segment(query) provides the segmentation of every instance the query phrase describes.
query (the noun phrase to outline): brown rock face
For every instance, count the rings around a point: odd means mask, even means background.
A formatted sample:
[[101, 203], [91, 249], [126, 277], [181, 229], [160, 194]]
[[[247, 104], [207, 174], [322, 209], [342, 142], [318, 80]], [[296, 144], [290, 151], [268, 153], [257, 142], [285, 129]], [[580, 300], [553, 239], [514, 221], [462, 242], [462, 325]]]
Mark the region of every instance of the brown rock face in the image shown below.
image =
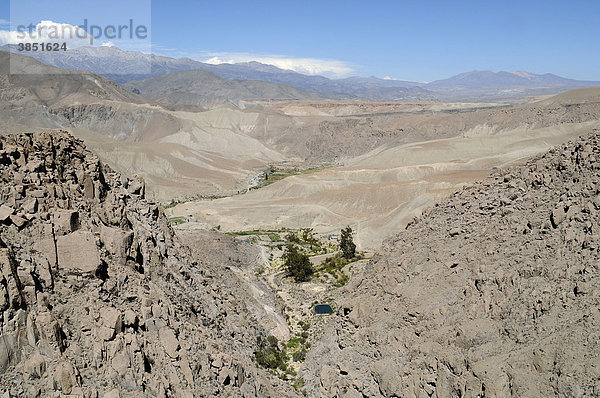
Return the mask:
[[554, 149], [522, 166], [496, 171], [487, 179], [463, 189], [428, 211], [400, 234], [387, 241], [380, 253], [352, 279], [337, 302], [338, 313], [332, 317], [320, 340], [309, 353], [302, 374], [310, 396], [497, 397], [597, 396], [600, 392], [600, 205], [600, 136], [592, 135]]
[[66, 235], [57, 237], [56, 241], [58, 264], [59, 269], [76, 272], [89, 273], [94, 273], [98, 268], [100, 264], [100, 260], [94, 234], [86, 231], [78, 231]]
[[[258, 335], [266, 332], [250, 320], [244, 300], [216, 288], [219, 284], [210, 268], [203, 265], [175, 237], [160, 207], [145, 200], [143, 180], [122, 177], [105, 166], [77, 140], [63, 132], [0, 136], [0, 151], [3, 157], [0, 173], [0, 389], [10, 396], [137, 397], [252, 396], [297, 395], [293, 389], [254, 365], [250, 359]], [[218, 353], [220, 367], [210, 365]], [[221, 271], [217, 278], [232, 277]]]
[[59, 209], [54, 212], [53, 217], [53, 221], [54, 233], [57, 235], [64, 235], [73, 232], [78, 229], [79, 223], [79, 215], [77, 211], [73, 210], [67, 210]]

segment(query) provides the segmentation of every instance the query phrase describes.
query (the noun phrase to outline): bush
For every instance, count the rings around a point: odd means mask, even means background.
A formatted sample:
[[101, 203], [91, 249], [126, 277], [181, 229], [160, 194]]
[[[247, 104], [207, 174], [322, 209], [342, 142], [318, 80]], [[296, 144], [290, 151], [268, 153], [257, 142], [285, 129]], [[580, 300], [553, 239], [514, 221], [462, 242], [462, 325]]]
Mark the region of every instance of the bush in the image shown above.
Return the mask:
[[308, 281], [314, 272], [312, 265], [307, 255], [300, 252], [295, 245], [289, 242], [286, 246], [285, 252], [283, 256], [284, 262], [284, 267], [286, 268], [288, 275], [293, 277], [296, 282], [303, 282]]
[[293, 232], [290, 232], [286, 237], [287, 242], [290, 243], [300, 243], [300, 240], [297, 234]]
[[268, 235], [269, 239], [273, 242], [277, 242], [280, 241], [280, 236], [276, 233], [269, 233]]
[[292, 354], [292, 358], [294, 362], [300, 362], [304, 361], [306, 357], [307, 351], [305, 348], [301, 348], [301, 349], [297, 351]]
[[254, 353], [255, 361], [261, 366], [268, 369], [279, 369], [283, 371], [287, 371], [287, 364], [286, 366], [287, 357], [285, 351], [280, 349], [277, 338], [273, 336], [269, 336], [266, 341], [259, 337], [258, 336], [257, 342], [258, 348]]

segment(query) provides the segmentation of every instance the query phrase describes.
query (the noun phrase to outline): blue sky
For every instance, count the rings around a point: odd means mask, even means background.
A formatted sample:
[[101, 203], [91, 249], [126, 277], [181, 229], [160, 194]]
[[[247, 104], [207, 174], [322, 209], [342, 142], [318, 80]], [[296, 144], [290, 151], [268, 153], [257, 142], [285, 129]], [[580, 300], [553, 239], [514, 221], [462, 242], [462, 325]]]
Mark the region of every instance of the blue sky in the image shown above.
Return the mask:
[[[189, 1], [152, 1], [151, 40], [154, 52], [166, 55], [191, 57], [212, 62], [258, 60], [306, 72], [338, 76], [353, 74], [367, 76], [371, 75], [421, 81], [430, 81], [472, 70], [523, 70], [536, 73], [552, 73], [577, 79], [600, 80], [600, 0], [578, 1], [368, 1]], [[61, 23], [80, 24], [84, 18], [92, 19], [99, 24], [118, 23], [140, 13], [140, 4], [148, 4], [151, 0], [87, 2], [14, 0], [31, 21], [46, 19]], [[9, 2], [4, 1], [0, 18], [9, 20]]]

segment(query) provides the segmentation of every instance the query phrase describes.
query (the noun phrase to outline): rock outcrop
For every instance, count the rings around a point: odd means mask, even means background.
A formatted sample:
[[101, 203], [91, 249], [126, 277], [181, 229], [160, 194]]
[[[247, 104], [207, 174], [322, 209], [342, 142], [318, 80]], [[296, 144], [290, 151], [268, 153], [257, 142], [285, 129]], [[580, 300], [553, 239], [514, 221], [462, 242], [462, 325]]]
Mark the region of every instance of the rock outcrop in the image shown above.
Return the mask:
[[406, 231], [387, 241], [383, 249], [345, 288], [346, 292], [337, 302], [337, 314], [332, 317], [320, 340], [309, 353], [302, 373], [309, 396], [380, 397], [531, 397], [554, 396], [591, 397], [600, 395], [600, 137], [591, 135], [558, 147], [520, 166], [494, 171], [489, 178], [465, 188], [431, 209], [408, 226]]
[[254, 396], [295, 395], [295, 391], [278, 379], [255, 366], [251, 358], [258, 335], [268, 332], [247, 317], [243, 300], [218, 290], [210, 268], [192, 256], [190, 250], [175, 238], [161, 207], [145, 200], [143, 181], [120, 176], [102, 163], [77, 140], [63, 131], [0, 136], [0, 368], [0, 390], [8, 396], [49, 397], [55, 396], [92, 397], [133, 397]]

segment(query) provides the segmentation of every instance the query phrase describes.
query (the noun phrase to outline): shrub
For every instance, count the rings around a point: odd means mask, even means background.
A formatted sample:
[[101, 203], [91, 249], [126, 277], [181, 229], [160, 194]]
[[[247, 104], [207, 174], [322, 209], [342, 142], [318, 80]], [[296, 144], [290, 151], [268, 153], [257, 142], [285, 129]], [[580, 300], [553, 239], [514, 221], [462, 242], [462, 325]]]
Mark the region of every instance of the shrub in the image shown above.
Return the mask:
[[269, 233], [268, 235], [269, 239], [273, 242], [277, 242], [280, 241], [280, 236], [276, 233]]
[[258, 336], [257, 342], [258, 348], [254, 353], [255, 361], [261, 366], [268, 369], [279, 369], [283, 371], [287, 371], [287, 364], [286, 366], [287, 357], [285, 351], [280, 349], [277, 338], [273, 336], [269, 336], [266, 341], [259, 337]]
[[300, 252], [295, 245], [289, 242], [286, 246], [285, 252], [283, 256], [284, 262], [284, 267], [286, 268], [288, 275], [293, 277], [296, 282], [301, 282], [308, 281], [314, 272], [312, 265], [307, 255]]
[[304, 361], [306, 357], [307, 351], [305, 348], [301, 348], [301, 349], [297, 351], [292, 354], [292, 358], [294, 362], [300, 362]]

